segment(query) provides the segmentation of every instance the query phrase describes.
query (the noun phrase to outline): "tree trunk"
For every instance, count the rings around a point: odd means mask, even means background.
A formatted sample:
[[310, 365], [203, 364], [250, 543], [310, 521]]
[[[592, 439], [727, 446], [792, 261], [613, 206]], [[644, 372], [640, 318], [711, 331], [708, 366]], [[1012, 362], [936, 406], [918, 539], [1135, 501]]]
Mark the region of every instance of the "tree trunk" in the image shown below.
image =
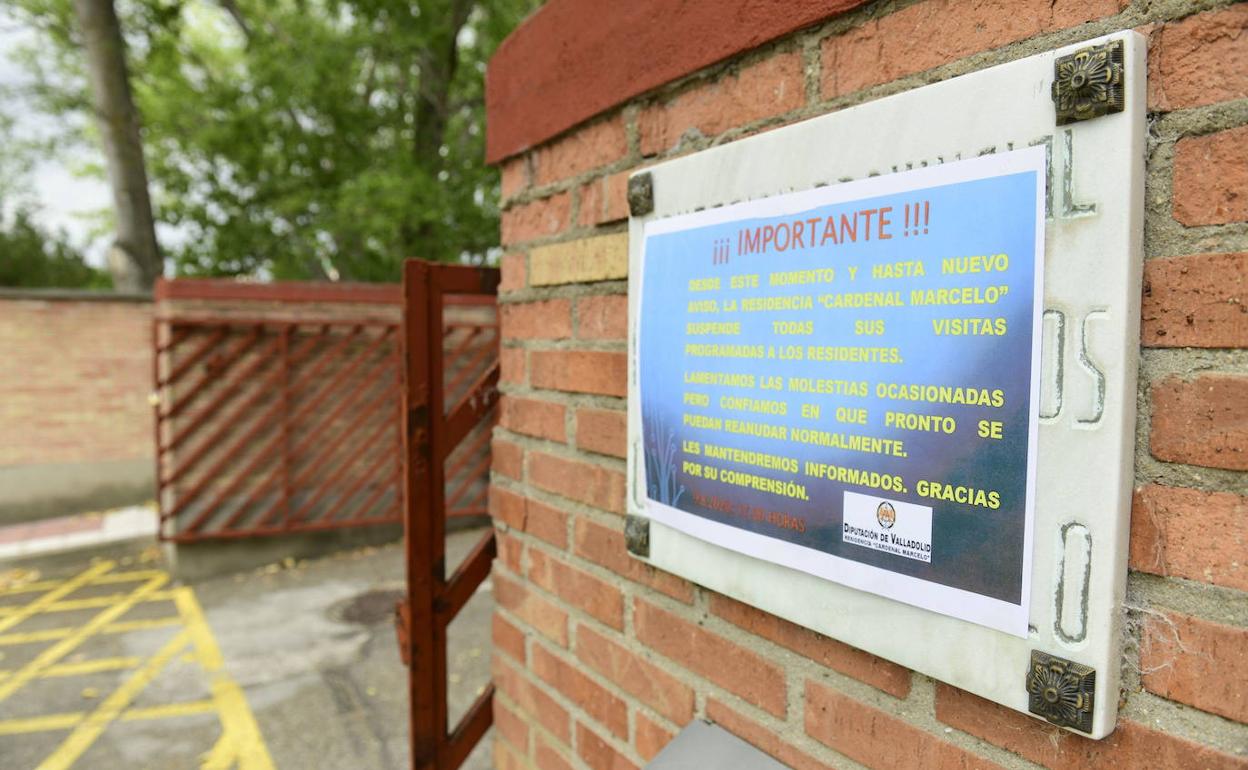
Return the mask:
[[468, 19], [475, 4], [472, 0], [452, 0], [448, 14], [441, 24], [434, 23], [434, 36], [420, 59], [420, 77], [414, 112], [414, 131], [413, 152], [418, 161], [427, 162], [430, 166], [439, 168], [443, 165], [439, 153], [448, 120], [450, 90], [458, 65], [458, 35]]
[[155, 236], [154, 223], [140, 137], [138, 116], [130, 90], [123, 38], [112, 0], [74, 0], [76, 18], [85, 44], [91, 87], [93, 108], [103, 143], [117, 220], [116, 238], [109, 254], [109, 268], [113, 275], [115, 288], [120, 291], [140, 291], [150, 289], [163, 270]]

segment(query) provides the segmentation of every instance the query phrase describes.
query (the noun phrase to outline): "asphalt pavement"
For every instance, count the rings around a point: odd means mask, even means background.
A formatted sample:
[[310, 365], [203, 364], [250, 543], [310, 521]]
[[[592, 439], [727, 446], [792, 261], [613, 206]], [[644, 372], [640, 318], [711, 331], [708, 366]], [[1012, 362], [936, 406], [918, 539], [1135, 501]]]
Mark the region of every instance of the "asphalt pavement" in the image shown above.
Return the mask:
[[[0, 562], [0, 757], [3, 768], [197, 768], [201, 767], [390, 769], [409, 767], [407, 671], [399, 659], [391, 612], [405, 585], [401, 544], [345, 552], [314, 560], [284, 563], [180, 586], [164, 572], [157, 552], [147, 551], [76, 563], [63, 559], [8, 568]], [[451, 625], [448, 641], [448, 680], [452, 721], [464, 711], [489, 680], [491, 588], [488, 580]], [[484, 532], [476, 529], [448, 536], [448, 569], [452, 569]], [[466, 770], [489, 769], [491, 735], [487, 735], [465, 764]]]

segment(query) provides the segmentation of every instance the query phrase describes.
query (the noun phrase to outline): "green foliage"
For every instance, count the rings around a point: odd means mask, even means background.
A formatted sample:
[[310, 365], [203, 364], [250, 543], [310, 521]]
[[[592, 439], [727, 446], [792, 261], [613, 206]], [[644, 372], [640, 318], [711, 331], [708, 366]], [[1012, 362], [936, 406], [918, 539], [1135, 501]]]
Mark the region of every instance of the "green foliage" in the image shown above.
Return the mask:
[[113, 286], [108, 274], [85, 263], [82, 256], [62, 236], [47, 233], [36, 225], [27, 211], [21, 210], [0, 224], [0, 286], [28, 288], [80, 288], [107, 289]]
[[[161, 245], [179, 273], [197, 275], [269, 275], [281, 279], [332, 277], [354, 280], [396, 281], [404, 257], [480, 261], [497, 242], [498, 173], [484, 165], [483, 74], [494, 47], [539, 0], [116, 0], [129, 47], [132, 89], [144, 124], [143, 136], [157, 219], [184, 236]], [[31, 62], [44, 108], [81, 117], [87, 85], [76, 52], [70, 0], [9, 0], [55, 52]]]

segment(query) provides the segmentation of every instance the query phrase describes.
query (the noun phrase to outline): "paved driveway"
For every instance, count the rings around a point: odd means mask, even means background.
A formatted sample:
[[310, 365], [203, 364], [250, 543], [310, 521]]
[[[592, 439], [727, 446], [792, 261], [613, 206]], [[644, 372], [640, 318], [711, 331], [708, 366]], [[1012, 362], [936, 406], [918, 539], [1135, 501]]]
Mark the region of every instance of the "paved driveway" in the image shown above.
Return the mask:
[[[175, 585], [157, 562], [130, 558], [67, 566], [49, 574], [9, 573], [8, 585], [0, 583], [0, 750], [4, 768], [300, 768], [400, 768], [408, 766], [406, 670], [399, 661], [390, 612], [403, 580], [402, 551], [398, 545], [346, 553], [304, 563], [281, 565], [186, 586]], [[448, 655], [453, 719], [463, 710], [488, 679], [491, 596], [488, 581], [451, 626]], [[448, 541], [448, 562], [454, 565], [480, 535], [478, 531], [453, 534]], [[490, 768], [488, 735], [464, 766], [470, 770]]]

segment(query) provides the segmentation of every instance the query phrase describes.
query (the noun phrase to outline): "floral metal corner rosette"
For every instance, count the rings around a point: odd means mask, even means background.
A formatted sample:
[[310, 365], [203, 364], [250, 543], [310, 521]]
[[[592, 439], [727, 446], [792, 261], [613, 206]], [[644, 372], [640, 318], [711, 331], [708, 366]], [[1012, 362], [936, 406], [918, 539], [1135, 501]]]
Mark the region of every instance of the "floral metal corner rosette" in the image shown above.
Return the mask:
[[1124, 111], [1125, 104], [1124, 48], [1122, 40], [1114, 40], [1103, 45], [1087, 47], [1056, 59], [1052, 95], [1056, 110], [1056, 123], [1062, 125]]
[[1095, 670], [1088, 666], [1033, 650], [1029, 669], [1026, 679], [1026, 686], [1029, 696], [1029, 711], [1042, 717], [1057, 726], [1073, 728], [1085, 732], [1091, 732], [1095, 687]]

